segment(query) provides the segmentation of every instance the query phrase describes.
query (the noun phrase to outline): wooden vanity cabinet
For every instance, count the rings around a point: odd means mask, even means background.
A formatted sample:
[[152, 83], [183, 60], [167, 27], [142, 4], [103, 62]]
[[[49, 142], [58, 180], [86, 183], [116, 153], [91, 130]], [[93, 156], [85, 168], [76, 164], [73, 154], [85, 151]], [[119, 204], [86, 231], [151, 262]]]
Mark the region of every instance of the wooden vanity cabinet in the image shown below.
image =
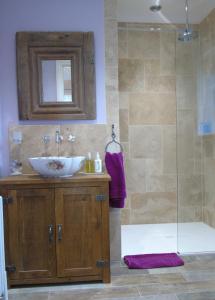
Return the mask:
[[109, 218], [108, 183], [110, 179], [108, 175], [75, 176], [68, 179], [43, 179], [36, 175], [28, 176], [6, 177], [0, 180], [0, 193], [4, 198], [4, 216], [5, 226], [6, 260], [9, 281], [10, 285], [69, 282], [80, 281], [97, 281], [110, 282], [109, 235]]

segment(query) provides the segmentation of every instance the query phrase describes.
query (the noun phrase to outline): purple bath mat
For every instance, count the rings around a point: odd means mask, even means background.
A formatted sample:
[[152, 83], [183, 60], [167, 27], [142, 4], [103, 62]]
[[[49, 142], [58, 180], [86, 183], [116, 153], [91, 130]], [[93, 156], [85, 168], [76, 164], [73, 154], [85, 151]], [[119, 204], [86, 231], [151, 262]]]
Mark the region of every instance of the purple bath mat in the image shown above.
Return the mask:
[[124, 256], [124, 261], [126, 265], [127, 265], [129, 269], [149, 269], [153, 268], [170, 267], [180, 266], [184, 265], [184, 261], [175, 253], [162, 253], [160, 254], [146, 254], [130, 255]]

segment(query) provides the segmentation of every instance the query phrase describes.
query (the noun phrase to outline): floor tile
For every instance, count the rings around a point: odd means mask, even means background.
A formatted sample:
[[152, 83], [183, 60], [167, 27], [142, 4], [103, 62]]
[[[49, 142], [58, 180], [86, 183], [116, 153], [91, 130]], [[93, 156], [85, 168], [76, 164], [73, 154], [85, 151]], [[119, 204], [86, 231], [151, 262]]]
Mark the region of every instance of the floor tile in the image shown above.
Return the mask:
[[95, 294], [99, 291], [97, 290], [92, 289], [90, 290], [76, 290], [78, 291], [73, 290], [65, 292], [60, 292], [50, 293], [49, 296], [48, 300], [87, 300], [94, 299]]
[[215, 271], [201, 270], [200, 271], [196, 270], [197, 271], [190, 271], [184, 272], [182, 273], [184, 277], [188, 282], [203, 281], [208, 281], [215, 280]]
[[9, 300], [49, 300], [49, 293], [29, 293], [23, 294], [25, 293], [21, 293], [17, 294], [9, 294]]
[[140, 295], [137, 288], [135, 287], [130, 287], [124, 286], [126, 287], [114, 287], [101, 290], [97, 293], [94, 295], [94, 299], [109, 299], [120, 298], [122, 299], [128, 297], [139, 297]]
[[154, 296], [154, 299], [152, 300], [178, 300], [177, 296], [174, 294], [163, 294], [165, 295], [160, 295]]
[[206, 291], [215, 291], [215, 281], [211, 281], [209, 282], [201, 282], [189, 283], [189, 282], [173, 284], [159, 284], [149, 285], [139, 286], [138, 288], [142, 296], [147, 295], [165, 294], [182, 293], [197, 292], [197, 291], [201, 292]]
[[160, 268], [150, 269], [148, 270], [149, 274], [164, 274], [179, 273], [184, 271], [184, 269], [185, 271], [184, 266], [180, 266], [178, 267], [174, 267], [164, 268]]
[[181, 300], [215, 300], [215, 292], [200, 292], [202, 293], [197, 293], [181, 294], [177, 295], [178, 299]]
[[56, 285], [40, 286], [36, 287], [18, 288], [9, 290], [9, 300], [123, 300], [198, 300], [215, 300], [215, 255], [207, 254], [209, 255], [203, 255], [187, 256], [183, 257], [186, 266], [174, 268], [165, 268], [145, 270], [130, 270], [121, 262], [115, 262], [111, 264], [112, 274], [112, 280], [110, 284], [97, 283], [93, 283], [77, 284], [79, 283]]
[[162, 283], [164, 284], [175, 283], [179, 283], [186, 282], [186, 281], [182, 275], [183, 274], [172, 273], [174, 274], [159, 274], [154, 275], [150, 274], [144, 275], [129, 275], [113, 276], [112, 279], [112, 285], [115, 286], [119, 286], [134, 285], [132, 286], [138, 285]]

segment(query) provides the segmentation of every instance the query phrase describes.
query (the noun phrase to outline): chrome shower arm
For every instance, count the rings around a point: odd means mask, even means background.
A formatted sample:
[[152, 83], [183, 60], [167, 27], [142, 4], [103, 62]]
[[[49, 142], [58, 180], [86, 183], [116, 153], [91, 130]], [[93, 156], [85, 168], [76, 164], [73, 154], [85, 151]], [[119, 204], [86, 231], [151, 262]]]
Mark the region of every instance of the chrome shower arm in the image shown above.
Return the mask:
[[188, 0], [185, 1], [185, 5], [186, 19], [186, 29], [188, 33], [190, 29], [189, 23], [188, 8]]

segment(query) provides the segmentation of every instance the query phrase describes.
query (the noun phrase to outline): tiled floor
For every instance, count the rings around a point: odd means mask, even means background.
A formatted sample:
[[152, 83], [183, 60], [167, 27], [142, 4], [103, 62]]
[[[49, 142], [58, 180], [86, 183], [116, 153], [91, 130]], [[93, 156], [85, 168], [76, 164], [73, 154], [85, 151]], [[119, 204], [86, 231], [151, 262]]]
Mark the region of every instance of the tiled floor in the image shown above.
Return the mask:
[[77, 284], [56, 286], [13, 289], [9, 290], [9, 300], [97, 300], [158, 300], [215, 300], [215, 254], [211, 255], [204, 255], [188, 256], [184, 257], [185, 265], [181, 267], [144, 270], [128, 270], [126, 266], [118, 262], [112, 263], [112, 280], [111, 284]]

